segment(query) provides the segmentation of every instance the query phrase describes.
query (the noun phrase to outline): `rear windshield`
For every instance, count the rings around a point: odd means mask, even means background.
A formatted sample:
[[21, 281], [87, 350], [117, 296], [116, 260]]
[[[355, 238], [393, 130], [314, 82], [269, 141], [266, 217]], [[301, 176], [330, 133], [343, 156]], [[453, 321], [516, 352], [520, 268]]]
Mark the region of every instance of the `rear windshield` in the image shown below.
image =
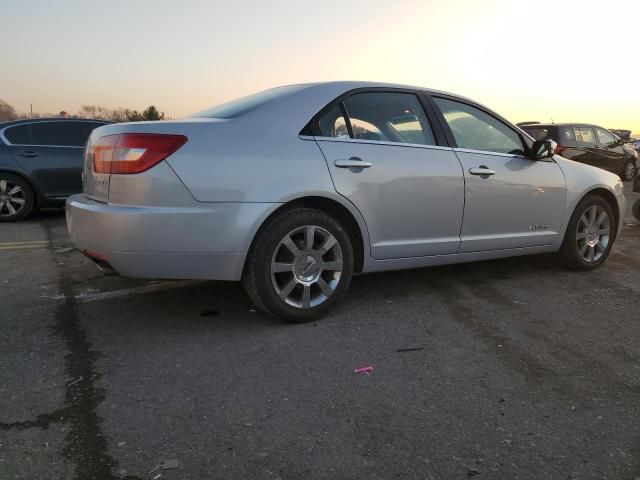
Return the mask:
[[279, 97], [303, 88], [303, 85], [290, 85], [288, 86], [278, 87], [270, 89], [215, 106], [203, 111], [192, 114], [188, 117], [205, 118], [219, 118], [226, 119], [235, 118], [247, 113], [272, 100]]
[[551, 127], [535, 126], [531, 126], [526, 126], [520, 127], [527, 133], [536, 140], [539, 141], [546, 140], [551, 138]]

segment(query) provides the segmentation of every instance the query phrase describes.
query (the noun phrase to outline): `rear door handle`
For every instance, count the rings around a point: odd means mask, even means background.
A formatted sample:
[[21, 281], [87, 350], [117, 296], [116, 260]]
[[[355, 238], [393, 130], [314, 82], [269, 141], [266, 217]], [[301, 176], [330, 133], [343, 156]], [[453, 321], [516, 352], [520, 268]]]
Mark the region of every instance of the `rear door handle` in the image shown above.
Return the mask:
[[496, 174], [496, 171], [492, 170], [487, 167], [483, 165], [483, 166], [472, 168], [469, 169], [469, 173], [473, 175], [475, 175], [483, 177], [488, 177], [492, 175]]
[[372, 166], [371, 162], [364, 161], [357, 157], [352, 157], [347, 160], [343, 159], [335, 160], [334, 165], [339, 168], [368, 168]]
[[35, 152], [31, 151], [23, 151], [25, 152], [18, 153], [17, 156], [25, 158], [34, 158], [39, 156], [40, 155]]

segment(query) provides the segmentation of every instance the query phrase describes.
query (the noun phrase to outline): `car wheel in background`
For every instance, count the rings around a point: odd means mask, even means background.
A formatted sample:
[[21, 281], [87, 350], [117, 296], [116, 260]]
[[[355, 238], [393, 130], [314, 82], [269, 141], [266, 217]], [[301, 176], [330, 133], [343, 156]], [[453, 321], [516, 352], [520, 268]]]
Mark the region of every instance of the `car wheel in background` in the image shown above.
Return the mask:
[[257, 307], [278, 318], [294, 322], [303, 322], [313, 320], [325, 314], [347, 290], [353, 273], [353, 249], [347, 232], [334, 218], [324, 212], [308, 208], [297, 208], [280, 213], [269, 221], [258, 234], [247, 260], [243, 277], [243, 283], [247, 292]]
[[629, 159], [625, 164], [624, 169], [621, 176], [623, 180], [628, 181], [633, 180], [636, 174], [636, 169], [635, 160], [631, 159]]
[[578, 205], [574, 211], [568, 226], [562, 246], [559, 253], [562, 261], [567, 267], [582, 270], [590, 270], [598, 267], [605, 261], [609, 254], [614, 241], [617, 228], [615, 217], [612, 209], [608, 202], [598, 195], [587, 195]]
[[8, 173], [0, 172], [0, 222], [8, 222], [20, 220], [24, 218], [33, 210], [34, 204], [34, 193], [30, 186], [25, 180], [18, 176]]

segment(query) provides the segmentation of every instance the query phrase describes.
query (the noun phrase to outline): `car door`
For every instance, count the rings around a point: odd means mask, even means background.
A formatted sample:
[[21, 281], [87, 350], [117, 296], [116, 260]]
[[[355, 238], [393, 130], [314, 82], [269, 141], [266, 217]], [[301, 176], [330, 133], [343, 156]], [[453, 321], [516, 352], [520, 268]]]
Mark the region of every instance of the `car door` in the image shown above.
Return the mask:
[[4, 133], [15, 160], [27, 171], [36, 182], [45, 196], [52, 199], [63, 198], [82, 191], [82, 154], [85, 143], [91, 130], [101, 124], [97, 122], [89, 122], [66, 120], [49, 120], [45, 121], [36, 121], [7, 128]]
[[460, 242], [459, 235], [463, 212], [464, 184], [461, 166], [451, 148], [437, 145], [432, 127], [418, 94], [409, 92], [370, 91], [356, 93], [336, 104], [320, 119], [315, 139], [326, 159], [336, 190], [354, 204], [362, 214], [369, 232], [372, 257], [376, 259], [391, 259], [456, 253]]
[[588, 125], [575, 125], [574, 129], [577, 141], [578, 148], [580, 152], [577, 156], [572, 158], [573, 160], [600, 168], [606, 168], [607, 160], [602, 154], [602, 153], [597, 147], [597, 138], [594, 129]]
[[554, 161], [534, 161], [524, 156], [527, 147], [522, 136], [512, 127], [487, 110], [454, 97], [434, 96], [433, 101], [439, 112], [441, 121], [449, 130], [450, 142], [455, 145], [454, 151], [462, 164], [465, 180], [465, 198], [464, 219], [462, 224], [460, 253], [474, 252], [551, 245], [559, 239], [565, 201], [565, 184], [563, 172]]
[[622, 172], [626, 158], [626, 154], [622, 145], [610, 132], [600, 127], [595, 127], [597, 142], [596, 148], [599, 152], [603, 159], [603, 168], [609, 171], [616, 173]]

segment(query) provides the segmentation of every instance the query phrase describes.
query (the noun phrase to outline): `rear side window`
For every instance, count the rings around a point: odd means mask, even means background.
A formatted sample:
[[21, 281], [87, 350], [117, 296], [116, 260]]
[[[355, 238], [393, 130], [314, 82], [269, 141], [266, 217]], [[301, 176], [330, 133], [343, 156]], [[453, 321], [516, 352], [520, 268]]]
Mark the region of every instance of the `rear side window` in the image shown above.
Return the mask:
[[559, 132], [559, 136], [558, 140], [561, 145], [574, 144], [576, 141], [576, 137], [573, 128], [570, 126], [560, 126], [558, 128]]
[[81, 147], [85, 145], [88, 135], [82, 122], [62, 121], [58, 122], [51, 122], [33, 123], [31, 126], [32, 138], [33, 144], [47, 146], [72, 146]]
[[430, 125], [422, 107], [416, 95], [409, 93], [377, 92], [356, 94], [346, 99], [344, 104], [352, 129], [353, 137], [357, 139], [426, 145], [436, 145], [435, 138]]
[[575, 131], [576, 137], [578, 142], [585, 144], [593, 145], [597, 144], [595, 135], [593, 129], [590, 127], [576, 126]]
[[546, 127], [539, 127], [527, 126], [521, 128], [530, 135], [535, 140], [540, 141], [552, 138], [551, 137], [551, 132], [550, 128]]
[[6, 138], [10, 143], [18, 145], [28, 145], [32, 144], [31, 137], [30, 128], [30, 124], [24, 124], [11, 127], [4, 130], [4, 134]]
[[461, 148], [500, 153], [521, 155], [525, 153], [523, 142], [519, 134], [498, 119], [471, 105], [443, 98], [434, 97], [435, 102], [441, 111], [456, 141], [457, 147]]
[[349, 133], [345, 118], [339, 105], [335, 105], [319, 122], [320, 135], [324, 137], [345, 138], [349, 138]]

